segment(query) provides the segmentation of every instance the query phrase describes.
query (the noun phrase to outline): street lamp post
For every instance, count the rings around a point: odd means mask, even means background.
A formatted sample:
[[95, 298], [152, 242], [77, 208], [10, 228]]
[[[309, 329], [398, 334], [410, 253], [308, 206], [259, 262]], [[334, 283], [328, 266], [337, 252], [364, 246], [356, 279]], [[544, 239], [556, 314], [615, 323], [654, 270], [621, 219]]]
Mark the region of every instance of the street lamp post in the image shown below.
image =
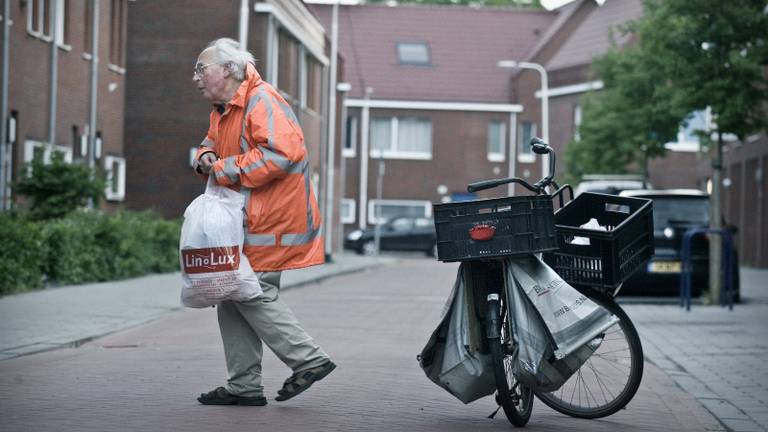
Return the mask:
[[[536, 70], [540, 75], [541, 82], [542, 118], [542, 139], [549, 144], [549, 123], [548, 78], [546, 69], [541, 65], [537, 63], [525, 62], [520, 62], [509, 60], [502, 60], [498, 62], [497, 66], [503, 68], [515, 68]], [[549, 175], [549, 155], [547, 154], [542, 156], [542, 177]]]

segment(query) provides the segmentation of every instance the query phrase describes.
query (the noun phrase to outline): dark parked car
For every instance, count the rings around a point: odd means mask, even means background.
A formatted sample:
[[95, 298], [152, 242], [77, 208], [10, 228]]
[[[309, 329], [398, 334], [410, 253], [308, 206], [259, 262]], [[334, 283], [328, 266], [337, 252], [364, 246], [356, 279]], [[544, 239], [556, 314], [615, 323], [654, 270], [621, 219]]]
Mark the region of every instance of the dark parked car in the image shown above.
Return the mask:
[[[436, 244], [436, 236], [434, 224], [434, 220], [430, 218], [419, 218], [403, 216], [390, 219], [380, 227], [380, 249], [384, 251], [422, 251], [431, 256], [435, 254]], [[375, 253], [375, 228], [353, 231], [346, 236], [344, 243], [345, 249], [352, 249], [361, 254], [370, 255]]]
[[[626, 281], [620, 292], [626, 295], [679, 295], [681, 268], [682, 235], [690, 228], [709, 227], [709, 195], [698, 190], [678, 189], [676, 190], [632, 190], [624, 191], [619, 195], [647, 198], [653, 200], [653, 213], [655, 254], [645, 268], [641, 269]], [[691, 256], [693, 268], [691, 288], [693, 296], [698, 296], [708, 287], [709, 269], [709, 235], [696, 235], [691, 242]], [[734, 257], [732, 271], [733, 278], [734, 300], [739, 299], [739, 284], [738, 259], [735, 248], [732, 251]], [[735, 227], [730, 227], [732, 234], [736, 231]], [[713, 239], [721, 241], [718, 236]]]

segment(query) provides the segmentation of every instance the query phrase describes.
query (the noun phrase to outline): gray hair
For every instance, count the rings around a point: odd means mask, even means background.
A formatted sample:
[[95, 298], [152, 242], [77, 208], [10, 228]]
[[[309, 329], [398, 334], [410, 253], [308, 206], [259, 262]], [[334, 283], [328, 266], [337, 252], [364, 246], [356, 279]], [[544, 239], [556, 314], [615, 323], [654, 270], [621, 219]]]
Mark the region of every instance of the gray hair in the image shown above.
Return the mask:
[[220, 38], [209, 43], [206, 49], [213, 48], [216, 61], [222, 63], [231, 64], [231, 71], [235, 80], [242, 81], [245, 79], [245, 74], [247, 63], [255, 64], [255, 57], [249, 52], [240, 48], [239, 42], [230, 38]]

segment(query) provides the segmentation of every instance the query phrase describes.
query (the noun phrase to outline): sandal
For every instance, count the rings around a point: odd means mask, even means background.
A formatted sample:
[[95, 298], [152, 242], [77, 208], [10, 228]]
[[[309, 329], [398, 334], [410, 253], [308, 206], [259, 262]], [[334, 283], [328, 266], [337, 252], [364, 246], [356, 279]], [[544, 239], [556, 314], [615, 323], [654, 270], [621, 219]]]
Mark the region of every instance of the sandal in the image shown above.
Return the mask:
[[234, 405], [257, 406], [263, 406], [267, 405], [267, 400], [264, 396], [248, 397], [230, 394], [224, 387], [219, 387], [207, 393], [202, 393], [197, 399], [201, 404], [208, 405]]
[[282, 389], [278, 391], [278, 395], [275, 400], [280, 401], [284, 401], [294, 397], [306, 390], [315, 382], [322, 379], [333, 371], [337, 367], [331, 360], [319, 366], [302, 371], [294, 374], [285, 381]]

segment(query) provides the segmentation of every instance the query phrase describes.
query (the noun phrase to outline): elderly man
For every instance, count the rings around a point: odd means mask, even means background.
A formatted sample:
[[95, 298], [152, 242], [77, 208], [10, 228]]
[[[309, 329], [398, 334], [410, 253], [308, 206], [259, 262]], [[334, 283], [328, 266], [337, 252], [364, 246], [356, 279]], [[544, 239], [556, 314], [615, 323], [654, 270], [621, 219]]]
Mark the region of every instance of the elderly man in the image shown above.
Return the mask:
[[255, 68], [253, 56], [231, 39], [223, 38], [214, 41], [200, 54], [195, 65], [193, 79], [203, 97], [213, 104], [208, 132], [197, 153], [195, 167], [198, 174], [213, 175], [217, 183], [240, 191], [245, 197], [245, 226], [244, 252], [262, 284], [263, 295], [249, 302], [223, 302], [216, 307], [229, 376], [226, 385], [200, 395], [198, 402], [209, 405], [266, 405], [262, 383], [262, 341], [294, 372], [278, 392], [277, 401], [287, 400], [299, 394], [330, 373], [336, 366], [300, 325], [292, 312], [279, 297], [280, 272], [324, 263], [323, 241], [320, 233], [321, 221], [308, 170], [308, 153], [303, 141], [303, 133], [291, 108], [271, 85], [263, 81]]

